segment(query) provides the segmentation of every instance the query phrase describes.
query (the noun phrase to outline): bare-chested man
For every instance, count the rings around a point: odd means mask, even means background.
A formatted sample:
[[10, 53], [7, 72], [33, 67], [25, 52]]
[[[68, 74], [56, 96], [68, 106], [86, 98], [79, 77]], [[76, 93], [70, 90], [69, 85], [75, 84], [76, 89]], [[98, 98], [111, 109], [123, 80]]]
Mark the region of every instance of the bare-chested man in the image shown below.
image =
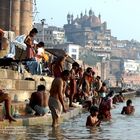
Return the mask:
[[48, 102], [47, 98], [47, 94], [45, 92], [46, 89], [44, 85], [38, 85], [37, 90], [37, 92], [33, 92], [31, 96], [29, 106], [35, 111], [35, 115], [38, 116], [45, 115], [46, 114], [48, 110], [47, 105], [47, 100]]
[[48, 104], [51, 111], [52, 117], [52, 127], [55, 127], [59, 125], [58, 120], [59, 122], [59, 118], [61, 114], [63, 108], [64, 113], [65, 111], [66, 113], [66, 108], [64, 102], [64, 97], [66, 86], [66, 82], [69, 78], [70, 76], [70, 72], [68, 70], [64, 70], [61, 74], [61, 77], [55, 78], [52, 83], [50, 91], [50, 95]]
[[73, 107], [72, 103], [73, 101], [74, 96], [77, 92], [77, 83], [76, 78], [77, 80], [76, 76], [76, 72], [79, 68], [79, 64], [76, 62], [75, 62], [72, 64], [72, 68], [70, 72], [71, 72], [70, 81], [70, 94], [69, 98], [70, 102], [69, 103], [69, 107]]
[[135, 110], [134, 106], [132, 104], [132, 100], [128, 99], [126, 103], [126, 106], [124, 106], [121, 112], [121, 114], [131, 115], [134, 114]]

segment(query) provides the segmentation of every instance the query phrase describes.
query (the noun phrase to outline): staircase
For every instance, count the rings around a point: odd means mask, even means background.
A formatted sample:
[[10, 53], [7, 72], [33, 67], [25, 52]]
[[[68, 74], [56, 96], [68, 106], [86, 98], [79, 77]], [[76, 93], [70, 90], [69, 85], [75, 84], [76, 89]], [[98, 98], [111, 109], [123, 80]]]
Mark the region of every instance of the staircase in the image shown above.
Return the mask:
[[[0, 69], [0, 89], [3, 89], [4, 91], [4, 92], [8, 93], [12, 100], [12, 105], [13, 107], [18, 109], [20, 113], [24, 114], [23, 113], [23, 109], [24, 110], [26, 105], [25, 100], [29, 99], [31, 95], [32, 92], [36, 91], [38, 85], [42, 84], [46, 86], [46, 91], [48, 94], [49, 97], [49, 90], [53, 79], [54, 78], [45, 76], [31, 75], [31, 74], [27, 72], [23, 74], [22, 74], [17, 71], [15, 71], [7, 69]], [[16, 96], [16, 100], [18, 100], [18, 102], [14, 102]], [[0, 110], [2, 110], [2, 106], [0, 106]], [[1, 112], [0, 115], [2, 112], [0, 111]]]

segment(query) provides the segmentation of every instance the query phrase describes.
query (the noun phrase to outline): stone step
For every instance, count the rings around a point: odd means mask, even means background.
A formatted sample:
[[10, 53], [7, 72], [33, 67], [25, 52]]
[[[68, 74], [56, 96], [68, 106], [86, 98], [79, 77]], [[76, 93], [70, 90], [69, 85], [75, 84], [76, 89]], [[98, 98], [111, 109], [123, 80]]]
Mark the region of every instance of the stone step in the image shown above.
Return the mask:
[[16, 97], [18, 101], [23, 102], [31, 97], [31, 94], [36, 90], [7, 90], [7, 92], [11, 98], [11, 100], [15, 100], [15, 96]]
[[19, 80], [5, 79], [0, 79], [0, 89], [11, 90], [36, 90], [38, 85], [43, 84], [46, 88], [46, 90], [50, 90], [51, 85], [52, 81], [51, 79], [46, 80], [42, 81], [38, 80], [39, 81], [24, 80]]
[[[17, 72], [19, 71], [15, 71], [7, 69], [0, 69], [0, 88], [7, 89], [19, 89], [19, 90], [28, 88], [28, 86], [25, 86], [29, 84], [27, 83], [31, 83], [36, 87], [40, 84], [41, 84], [45, 85], [47, 90], [49, 90], [50, 89], [53, 78], [51, 77], [46, 76], [34, 75], [29, 74], [31, 73], [26, 72], [22, 74], [20, 73]], [[33, 84], [33, 80], [32, 82], [24, 82], [24, 78], [25, 79], [28, 78], [34, 79], [35, 84]], [[31, 88], [31, 85], [29, 89], [33, 89], [34, 91], [34, 88]], [[6, 79], [7, 79], [7, 81], [3, 80]], [[27, 81], [29, 81], [28, 79]], [[15, 81], [16, 80], [18, 81]]]
[[0, 88], [5, 89], [21, 90], [35, 90], [36, 88], [36, 82], [35, 81], [23, 80], [4, 79], [1, 78], [0, 81]]
[[7, 69], [0, 69], [0, 79], [22, 79], [22, 75], [17, 71], [15, 71]]

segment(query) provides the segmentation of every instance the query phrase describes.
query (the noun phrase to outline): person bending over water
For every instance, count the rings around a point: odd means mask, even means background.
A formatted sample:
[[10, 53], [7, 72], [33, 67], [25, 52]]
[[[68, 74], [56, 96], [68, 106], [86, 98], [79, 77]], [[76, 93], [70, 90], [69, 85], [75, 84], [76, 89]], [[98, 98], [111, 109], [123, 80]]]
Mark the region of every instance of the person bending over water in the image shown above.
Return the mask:
[[121, 112], [121, 114], [124, 114], [129, 115], [134, 114], [135, 110], [134, 106], [132, 106], [132, 100], [129, 99], [128, 101], [127, 99], [126, 106], [124, 106]]
[[86, 126], [92, 126], [97, 127], [95, 126], [100, 126], [101, 121], [98, 119], [99, 110], [98, 107], [94, 106], [93, 105], [90, 109], [90, 115], [87, 117]]
[[115, 108], [114, 107], [113, 103], [113, 99], [112, 101], [114, 95], [114, 91], [110, 91], [108, 95], [106, 97], [102, 98], [102, 100], [99, 106], [99, 118], [102, 120], [108, 121], [109, 120], [112, 118], [111, 115], [111, 109]]
[[50, 91], [50, 95], [48, 103], [50, 110], [51, 110], [52, 118], [53, 122], [52, 120], [52, 127], [56, 127], [60, 124], [58, 123], [62, 110], [63, 107], [63, 111], [66, 112], [66, 108], [64, 102], [64, 97], [66, 86], [66, 82], [69, 78], [70, 76], [70, 72], [68, 70], [64, 70], [61, 74], [61, 77], [58, 77], [53, 80]]

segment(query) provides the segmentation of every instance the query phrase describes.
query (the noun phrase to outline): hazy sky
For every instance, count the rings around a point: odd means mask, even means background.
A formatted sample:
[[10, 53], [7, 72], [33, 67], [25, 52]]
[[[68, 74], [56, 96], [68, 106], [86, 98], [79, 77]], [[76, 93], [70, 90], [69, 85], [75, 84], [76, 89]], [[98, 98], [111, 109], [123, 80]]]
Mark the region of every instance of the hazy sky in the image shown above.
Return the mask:
[[108, 26], [108, 29], [111, 29], [112, 33], [112, 35], [117, 37], [121, 40], [126, 39], [130, 40], [133, 39], [140, 41], [140, 0], [36, 0], [37, 4], [37, 9], [39, 13], [38, 13], [36, 17], [36, 21], [40, 21], [41, 19], [45, 18], [48, 25], [53, 25], [61, 27], [63, 27], [63, 25], [67, 23], [67, 21], [66, 17], [68, 12], [76, 17], [82, 12], [85, 13], [85, 9], [86, 9], [88, 14], [89, 9], [93, 10], [97, 17], [100, 12], [102, 22], [106, 21]]

